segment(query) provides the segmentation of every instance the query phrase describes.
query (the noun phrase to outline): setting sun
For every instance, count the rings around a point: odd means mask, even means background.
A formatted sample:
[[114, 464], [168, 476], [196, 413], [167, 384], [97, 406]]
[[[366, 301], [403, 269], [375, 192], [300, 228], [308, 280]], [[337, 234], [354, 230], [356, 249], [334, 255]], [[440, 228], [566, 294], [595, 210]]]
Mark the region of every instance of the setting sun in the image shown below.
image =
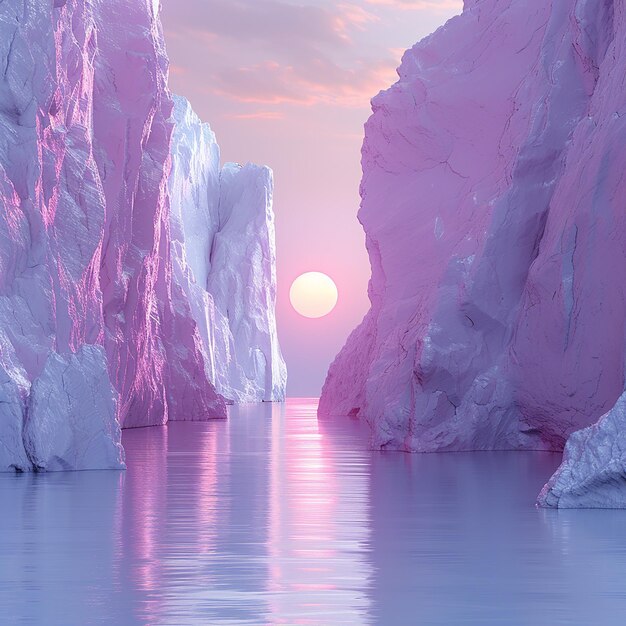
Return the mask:
[[338, 298], [338, 290], [333, 280], [325, 274], [320, 272], [309, 272], [299, 276], [293, 283], [290, 289], [290, 300], [293, 307], [298, 313], [307, 318], [319, 318], [329, 314], [335, 308]]

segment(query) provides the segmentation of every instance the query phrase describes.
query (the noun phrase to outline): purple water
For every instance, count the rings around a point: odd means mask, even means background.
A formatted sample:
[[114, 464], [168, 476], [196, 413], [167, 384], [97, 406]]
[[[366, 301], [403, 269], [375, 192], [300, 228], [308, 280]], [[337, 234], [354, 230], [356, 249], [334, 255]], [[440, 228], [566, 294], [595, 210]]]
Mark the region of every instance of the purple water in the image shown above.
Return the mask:
[[128, 471], [0, 476], [0, 624], [309, 624], [319, 626], [371, 624], [393, 625], [436, 624], [624, 624], [626, 612], [626, 511], [542, 511], [533, 507], [537, 492], [559, 462], [559, 455], [540, 453], [496, 453], [417, 455], [369, 452], [363, 427], [353, 420], [317, 421], [316, 401], [292, 400], [286, 405], [253, 405], [232, 409], [229, 422], [171, 424], [167, 427], [124, 431]]

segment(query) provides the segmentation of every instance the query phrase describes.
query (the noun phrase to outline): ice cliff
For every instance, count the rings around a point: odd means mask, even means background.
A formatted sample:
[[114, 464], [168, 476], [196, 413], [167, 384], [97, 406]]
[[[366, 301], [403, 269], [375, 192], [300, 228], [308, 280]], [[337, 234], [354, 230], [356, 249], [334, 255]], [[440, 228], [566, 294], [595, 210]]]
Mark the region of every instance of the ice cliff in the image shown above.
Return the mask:
[[[622, 87], [626, 57], [626, 2], [622, 0], [466, 0], [464, 12], [404, 54], [397, 83], [373, 99], [362, 152], [363, 176], [359, 218], [365, 229], [372, 270], [369, 290], [371, 309], [330, 368], [320, 403], [321, 413], [360, 415], [370, 423], [376, 447], [416, 451], [503, 449], [561, 450], [571, 433], [594, 423], [611, 408], [623, 392], [626, 337], [626, 93]], [[614, 413], [593, 430], [574, 436], [564, 463], [574, 465], [581, 449], [603, 461], [586, 465], [588, 486], [614, 475], [609, 471]], [[582, 479], [580, 473], [561, 470], [554, 489], [571, 492]]]
[[278, 344], [275, 314], [276, 288], [276, 262], [274, 220], [272, 207], [273, 179], [271, 170], [251, 164], [243, 166], [230, 163], [221, 168], [219, 147], [208, 124], [203, 124], [185, 99], [175, 96], [174, 114], [175, 126], [172, 145], [173, 162], [170, 183], [172, 230], [172, 252], [176, 282], [183, 287], [203, 343], [206, 369], [220, 394], [234, 402], [279, 401], [285, 398], [286, 368]]
[[[170, 214], [171, 165], [173, 100], [167, 88], [167, 61], [158, 14], [160, 4], [153, 0], [41, 0], [7, 0], [0, 4], [0, 470], [122, 468], [120, 428], [226, 416], [225, 402], [213, 383], [234, 399], [280, 398], [285, 386], [276, 339], [272, 312], [258, 310], [273, 305], [274, 288], [270, 173], [250, 166], [240, 172], [228, 167], [221, 176], [232, 176], [233, 185], [219, 185], [228, 197], [219, 203], [213, 236], [179, 231], [181, 213], [186, 226], [204, 224], [194, 204], [183, 204], [178, 196]], [[216, 147], [192, 145], [184, 158], [212, 160]], [[207, 284], [191, 273], [211, 265]], [[191, 298], [199, 288], [215, 294], [214, 298]], [[176, 151], [175, 169], [185, 171], [185, 165]], [[233, 249], [219, 252], [219, 241]], [[207, 147], [207, 154], [198, 156], [192, 152]], [[201, 244], [211, 243], [212, 249], [198, 250]], [[207, 301], [208, 312], [199, 309]]]

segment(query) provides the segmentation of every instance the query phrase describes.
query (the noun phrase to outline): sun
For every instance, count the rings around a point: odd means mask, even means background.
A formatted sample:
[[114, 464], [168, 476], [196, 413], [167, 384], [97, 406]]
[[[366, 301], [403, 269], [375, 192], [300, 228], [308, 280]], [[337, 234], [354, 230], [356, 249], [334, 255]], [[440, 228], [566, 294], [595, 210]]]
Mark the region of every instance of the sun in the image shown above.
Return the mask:
[[336, 305], [338, 300], [338, 290], [333, 280], [326, 274], [319, 272], [307, 272], [295, 279], [290, 288], [290, 300], [293, 307], [300, 315], [309, 318], [320, 318], [325, 316], [332, 312]]

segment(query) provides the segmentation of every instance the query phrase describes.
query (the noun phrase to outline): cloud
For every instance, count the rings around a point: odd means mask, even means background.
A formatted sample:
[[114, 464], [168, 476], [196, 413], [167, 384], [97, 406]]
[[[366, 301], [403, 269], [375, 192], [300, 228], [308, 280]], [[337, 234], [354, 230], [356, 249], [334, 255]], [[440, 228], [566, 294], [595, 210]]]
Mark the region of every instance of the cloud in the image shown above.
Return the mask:
[[438, 10], [445, 11], [456, 10], [461, 11], [463, 8], [463, 0], [364, 0], [368, 5], [387, 6], [397, 9], [408, 10]]
[[284, 113], [277, 111], [254, 111], [256, 112], [244, 113], [228, 113], [223, 116], [227, 119], [244, 120], [280, 120], [284, 118]]
[[[381, 19], [360, 3], [346, 1], [337, 3], [309, 0], [308, 4], [290, 0], [176, 0], [164, 5], [164, 22], [169, 45], [181, 50], [176, 56], [175, 74], [183, 79], [183, 53], [194, 70], [189, 75], [199, 76], [202, 66], [206, 67], [203, 85], [199, 90], [242, 104], [307, 106], [323, 104], [366, 108], [372, 95], [395, 79], [396, 60], [390, 59], [388, 50], [383, 47], [356, 45], [355, 38], [366, 35], [369, 28]], [[200, 53], [190, 54], [193, 42]], [[240, 114], [254, 116], [256, 110]]]
[[166, 25], [168, 33], [199, 33], [233, 39], [248, 46], [260, 44], [268, 49], [285, 51], [290, 50], [297, 54], [303, 49], [318, 48], [322, 46], [343, 46], [351, 41], [351, 32], [379, 19], [358, 4], [293, 4], [285, 0], [198, 0], [176, 0], [176, 7], [168, 11]]
[[275, 62], [267, 62], [251, 66], [222, 71], [217, 77], [215, 91], [219, 94], [240, 102], [270, 105], [288, 104], [310, 106], [316, 104], [328, 104], [347, 107], [362, 107], [368, 103], [371, 96], [392, 80], [397, 62], [390, 59], [371, 64], [359, 63], [356, 67], [342, 68], [327, 60], [315, 59], [305, 66], [285, 66]]

